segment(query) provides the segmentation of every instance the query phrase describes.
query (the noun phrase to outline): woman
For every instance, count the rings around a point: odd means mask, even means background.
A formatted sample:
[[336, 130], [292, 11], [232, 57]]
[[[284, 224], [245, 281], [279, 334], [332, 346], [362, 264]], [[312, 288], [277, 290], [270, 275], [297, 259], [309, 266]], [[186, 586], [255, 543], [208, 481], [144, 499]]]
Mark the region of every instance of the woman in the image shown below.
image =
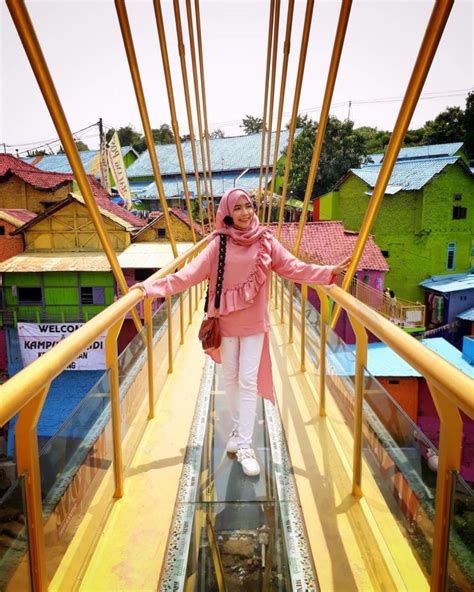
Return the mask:
[[[227, 452], [237, 454], [237, 459], [246, 475], [255, 476], [261, 472], [252, 445], [252, 439], [256, 413], [257, 394], [273, 401], [273, 389], [268, 335], [269, 327], [268, 309], [270, 272], [273, 270], [287, 279], [302, 283], [332, 284], [335, 276], [349, 267], [350, 257], [335, 266], [320, 266], [304, 263], [290, 254], [274, 237], [270, 229], [260, 224], [251, 198], [245, 190], [237, 188], [228, 191], [223, 195], [218, 208], [216, 220], [216, 230], [209, 237], [209, 243], [195, 259], [178, 272], [158, 280], [149, 280], [137, 285], [150, 297], [166, 297], [184, 290], [209, 278], [209, 317], [218, 315], [222, 336], [221, 348], [210, 354], [215, 361], [222, 364], [224, 384], [232, 419], [233, 427], [227, 445]], [[220, 307], [217, 312], [214, 306], [219, 250], [219, 237], [222, 233], [227, 236], [227, 243]]]

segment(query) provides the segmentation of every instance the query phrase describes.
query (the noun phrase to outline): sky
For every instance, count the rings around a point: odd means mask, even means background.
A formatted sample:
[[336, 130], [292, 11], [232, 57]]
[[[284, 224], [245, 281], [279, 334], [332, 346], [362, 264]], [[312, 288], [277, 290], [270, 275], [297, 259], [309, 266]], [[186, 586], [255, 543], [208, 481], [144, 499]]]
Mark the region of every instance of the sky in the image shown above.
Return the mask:
[[[26, 3], [72, 132], [82, 130], [102, 118], [106, 126], [118, 127], [130, 124], [142, 133], [142, 128], [113, 0], [30, 0]], [[434, 2], [406, 0], [388, 1], [381, 0], [363, 1], [354, 0], [330, 113], [342, 119], [350, 116], [356, 127], [366, 125], [389, 130], [393, 128]], [[200, 0], [209, 129], [221, 128], [227, 136], [242, 135], [241, 120], [246, 115], [262, 116], [263, 108], [269, 5], [269, 0]], [[0, 150], [15, 153], [57, 138], [57, 134], [6, 6], [2, 1], [0, 8], [0, 82]], [[474, 87], [474, 0], [456, 0], [409, 128], [419, 127], [450, 105], [464, 108], [467, 92]], [[152, 0], [127, 0], [127, 6], [152, 127], [171, 122]], [[318, 120], [320, 113], [340, 6], [339, 0], [315, 1], [308, 53], [299, 110]], [[162, 1], [163, 11], [180, 134], [187, 133], [188, 129], [172, 1]], [[287, 122], [291, 113], [306, 2], [296, 1], [283, 122]], [[282, 0], [274, 115], [277, 111], [284, 35], [288, 2]], [[190, 84], [193, 97], [191, 62], [184, 0], [180, 0]], [[93, 149], [98, 147], [98, 127], [94, 127], [76, 135]]]

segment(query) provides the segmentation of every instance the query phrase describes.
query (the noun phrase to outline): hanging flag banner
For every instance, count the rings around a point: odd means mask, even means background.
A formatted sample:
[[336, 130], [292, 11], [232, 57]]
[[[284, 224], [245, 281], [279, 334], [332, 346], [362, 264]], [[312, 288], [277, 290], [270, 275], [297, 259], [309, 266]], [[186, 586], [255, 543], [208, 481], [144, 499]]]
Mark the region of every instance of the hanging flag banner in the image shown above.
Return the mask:
[[100, 176], [100, 180], [103, 187], [110, 193], [111, 189], [109, 179], [109, 175], [107, 161], [107, 150], [106, 146], [105, 137], [102, 135], [100, 139], [100, 147], [99, 151], [100, 161], [100, 170], [99, 168]]
[[[40, 324], [19, 322], [17, 326], [21, 356], [24, 367], [40, 357], [78, 329], [84, 325], [81, 323], [68, 323], [62, 324], [46, 323]], [[98, 340], [95, 341], [72, 362], [66, 369], [69, 370], [106, 370], [105, 355], [105, 336], [101, 336]]]
[[116, 131], [109, 143], [108, 152], [108, 162], [119, 194], [125, 201], [125, 205], [126, 209], [130, 210], [132, 206], [132, 197], [121, 149], [118, 133]]

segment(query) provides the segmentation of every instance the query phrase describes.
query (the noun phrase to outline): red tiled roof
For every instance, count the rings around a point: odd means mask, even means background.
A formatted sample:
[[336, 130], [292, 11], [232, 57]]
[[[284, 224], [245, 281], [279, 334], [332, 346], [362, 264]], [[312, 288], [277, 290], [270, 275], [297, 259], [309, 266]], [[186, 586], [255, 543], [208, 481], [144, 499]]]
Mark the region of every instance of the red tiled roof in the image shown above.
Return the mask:
[[128, 211], [124, 208], [116, 204], [111, 201], [107, 192], [96, 178], [91, 175], [87, 175], [91, 185], [94, 198], [99, 206], [125, 221], [130, 225], [136, 227], [142, 227], [146, 226], [146, 222]]
[[25, 209], [10, 209], [0, 208], [0, 213], [4, 213], [12, 218], [16, 220], [20, 223], [23, 224], [27, 222], [36, 217], [36, 214]]
[[8, 174], [14, 174], [27, 183], [38, 189], [55, 189], [64, 184], [72, 180], [73, 176], [70, 174], [66, 174], [42, 171], [33, 166], [18, 159], [10, 154], [0, 154], [0, 176], [4, 176]]
[[[341, 221], [321, 221], [305, 223], [300, 249], [300, 253], [303, 259], [309, 259], [321, 264], [334, 265], [352, 254], [358, 237], [358, 233], [345, 230]], [[358, 270], [388, 271], [389, 267], [379, 248], [374, 241], [370, 234], [358, 265]], [[281, 242], [291, 247], [295, 244], [298, 227], [298, 223], [284, 223], [282, 227]], [[276, 225], [272, 225], [271, 228], [275, 236], [277, 231]]]
[[[4, 176], [9, 173], [14, 174], [27, 183], [38, 189], [55, 189], [60, 186], [73, 181], [75, 177], [70, 173], [59, 173], [42, 171], [24, 162], [9, 154], [0, 154], [0, 176]], [[92, 175], [87, 175], [91, 185], [94, 198], [99, 206], [125, 221], [130, 225], [136, 227], [141, 227], [147, 225], [143, 220], [135, 216], [125, 209], [111, 201], [107, 192]]]

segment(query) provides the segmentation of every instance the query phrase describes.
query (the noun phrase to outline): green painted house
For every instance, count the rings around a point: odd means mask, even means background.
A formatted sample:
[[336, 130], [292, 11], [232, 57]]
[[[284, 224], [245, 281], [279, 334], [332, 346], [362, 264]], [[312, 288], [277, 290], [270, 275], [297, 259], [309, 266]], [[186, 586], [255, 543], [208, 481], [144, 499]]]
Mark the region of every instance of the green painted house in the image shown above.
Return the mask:
[[[385, 285], [393, 289], [398, 297], [421, 302], [424, 294], [418, 284], [430, 276], [467, 272], [473, 267], [474, 245], [474, 176], [470, 170], [461, 143], [453, 143], [402, 149], [391, 176], [372, 233], [391, 269], [385, 276]], [[346, 175], [339, 180], [332, 191], [314, 200], [313, 219], [318, 220], [341, 220], [347, 230], [359, 231], [383, 161], [383, 155], [372, 155], [372, 161], [358, 169], [350, 169]]]

